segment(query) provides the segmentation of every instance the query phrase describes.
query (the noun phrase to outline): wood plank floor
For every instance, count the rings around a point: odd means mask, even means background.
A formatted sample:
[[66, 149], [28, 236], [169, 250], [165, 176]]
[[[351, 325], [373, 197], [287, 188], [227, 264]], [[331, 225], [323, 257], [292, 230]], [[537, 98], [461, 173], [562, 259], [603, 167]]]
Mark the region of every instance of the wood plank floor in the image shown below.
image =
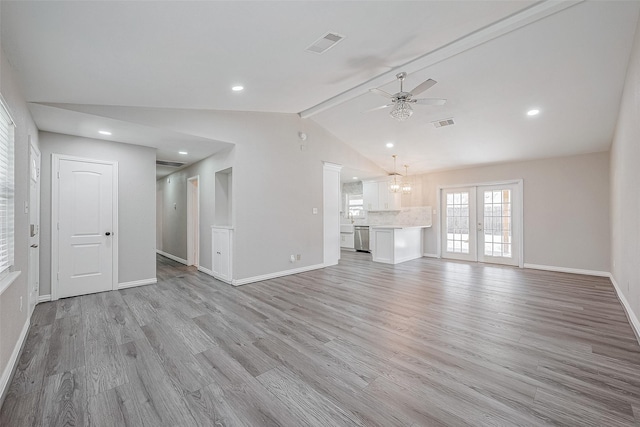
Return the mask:
[[165, 258], [158, 257], [158, 284], [38, 304], [21, 360], [0, 413], [0, 426], [432, 426], [525, 425], [617, 426], [637, 425], [640, 420], [640, 349], [609, 279], [424, 258], [394, 266], [372, 263], [368, 254], [345, 252], [338, 266], [235, 288]]

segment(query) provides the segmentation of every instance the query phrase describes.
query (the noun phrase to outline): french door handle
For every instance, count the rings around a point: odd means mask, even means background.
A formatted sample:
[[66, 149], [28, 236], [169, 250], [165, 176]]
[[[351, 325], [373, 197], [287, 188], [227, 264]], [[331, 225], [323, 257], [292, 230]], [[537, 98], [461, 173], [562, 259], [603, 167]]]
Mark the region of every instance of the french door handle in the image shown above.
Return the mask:
[[106, 236], [110, 236], [112, 234], [110, 232], [106, 232], [105, 234]]

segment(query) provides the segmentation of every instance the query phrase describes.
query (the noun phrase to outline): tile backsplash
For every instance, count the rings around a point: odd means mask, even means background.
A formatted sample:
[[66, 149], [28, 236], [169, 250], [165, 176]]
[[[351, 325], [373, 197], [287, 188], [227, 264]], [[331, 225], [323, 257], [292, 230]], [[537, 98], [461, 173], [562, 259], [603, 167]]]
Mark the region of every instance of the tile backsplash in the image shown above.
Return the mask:
[[[366, 218], [358, 219], [354, 219], [354, 224], [375, 225], [432, 225], [432, 207], [428, 206], [421, 207], [415, 207], [403, 208], [398, 211], [385, 211], [367, 212]], [[342, 217], [342, 223], [349, 224], [350, 220]]]

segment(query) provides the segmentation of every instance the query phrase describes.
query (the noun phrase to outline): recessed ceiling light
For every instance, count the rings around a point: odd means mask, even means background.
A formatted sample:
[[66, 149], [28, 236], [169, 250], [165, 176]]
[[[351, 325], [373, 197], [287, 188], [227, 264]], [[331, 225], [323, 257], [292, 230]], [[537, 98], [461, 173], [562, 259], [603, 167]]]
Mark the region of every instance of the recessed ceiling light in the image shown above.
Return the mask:
[[536, 109], [532, 109], [527, 112], [528, 117], [529, 116], [534, 116], [539, 114], [540, 112], [540, 110]]
[[112, 135], [112, 133], [108, 131], [100, 130], [97, 132], [103, 135]]
[[183, 155], [187, 155], [189, 153], [185, 151], [179, 151], [179, 154]]
[[395, 145], [391, 142], [387, 142], [389, 143], [386, 143], [386, 147], [389, 148], [393, 148], [394, 146]]
[[359, 178], [355, 176], [351, 178], [353, 178], [353, 180], [357, 180]]
[[232, 90], [238, 92], [238, 91], [242, 91], [244, 88], [244, 87], [240, 85], [237, 85], [232, 87]]

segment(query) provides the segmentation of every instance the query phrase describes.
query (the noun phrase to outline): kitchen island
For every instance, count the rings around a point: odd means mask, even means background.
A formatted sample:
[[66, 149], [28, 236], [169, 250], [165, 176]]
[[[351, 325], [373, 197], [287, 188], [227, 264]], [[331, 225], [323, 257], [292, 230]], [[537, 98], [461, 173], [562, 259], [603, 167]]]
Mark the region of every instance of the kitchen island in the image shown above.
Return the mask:
[[399, 225], [376, 225], [370, 227], [370, 244], [372, 255], [372, 261], [377, 262], [391, 264], [396, 264], [422, 257], [423, 237], [423, 230], [432, 226], [430, 225], [415, 225], [411, 226]]

